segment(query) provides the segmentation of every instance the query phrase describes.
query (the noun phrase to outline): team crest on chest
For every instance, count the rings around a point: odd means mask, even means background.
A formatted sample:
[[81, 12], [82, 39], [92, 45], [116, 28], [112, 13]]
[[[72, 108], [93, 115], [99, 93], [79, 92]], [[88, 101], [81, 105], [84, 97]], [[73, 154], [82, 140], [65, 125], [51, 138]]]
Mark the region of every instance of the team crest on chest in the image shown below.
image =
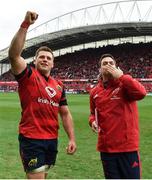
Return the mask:
[[57, 94], [55, 90], [52, 88], [48, 86], [45, 88], [45, 89], [47, 93], [51, 98], [55, 96]]
[[62, 89], [63, 88], [59, 85], [57, 85], [57, 89], [61, 91]]

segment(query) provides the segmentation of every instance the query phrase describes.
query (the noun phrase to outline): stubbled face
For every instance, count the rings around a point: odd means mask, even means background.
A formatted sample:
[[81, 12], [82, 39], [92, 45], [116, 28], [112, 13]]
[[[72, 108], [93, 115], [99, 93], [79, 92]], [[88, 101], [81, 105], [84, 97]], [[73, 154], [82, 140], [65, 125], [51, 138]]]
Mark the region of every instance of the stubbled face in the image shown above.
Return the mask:
[[51, 53], [47, 51], [40, 51], [38, 54], [38, 55], [35, 60], [35, 65], [37, 70], [42, 74], [46, 76], [49, 76], [50, 72], [54, 65], [54, 59], [52, 53]]
[[100, 69], [99, 69], [101, 74], [104, 76], [106, 76], [110, 75], [110, 74], [107, 69], [108, 65], [110, 65], [114, 67], [116, 67], [116, 64], [114, 60], [110, 57], [106, 57], [102, 59]]

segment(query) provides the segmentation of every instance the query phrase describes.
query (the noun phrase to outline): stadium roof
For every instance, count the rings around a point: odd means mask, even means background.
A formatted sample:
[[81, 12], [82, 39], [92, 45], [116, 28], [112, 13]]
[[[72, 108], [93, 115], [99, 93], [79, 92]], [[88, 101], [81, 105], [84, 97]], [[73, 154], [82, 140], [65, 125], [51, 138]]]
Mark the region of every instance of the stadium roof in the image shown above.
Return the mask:
[[[40, 25], [28, 32], [28, 39], [25, 44], [25, 48], [23, 52], [23, 57], [28, 58], [34, 56], [35, 50], [40, 46], [44, 45], [49, 46], [52, 50], [56, 50], [77, 45], [92, 42], [110, 39], [117, 38], [136, 36], [148, 36], [152, 35], [152, 0], [133, 0], [131, 1], [122, 1], [103, 4], [93, 6], [84, 8], [79, 10], [68, 13], [50, 20]], [[2, 63], [7, 62], [8, 60], [8, 48], [7, 48], [0, 51], [0, 59]]]

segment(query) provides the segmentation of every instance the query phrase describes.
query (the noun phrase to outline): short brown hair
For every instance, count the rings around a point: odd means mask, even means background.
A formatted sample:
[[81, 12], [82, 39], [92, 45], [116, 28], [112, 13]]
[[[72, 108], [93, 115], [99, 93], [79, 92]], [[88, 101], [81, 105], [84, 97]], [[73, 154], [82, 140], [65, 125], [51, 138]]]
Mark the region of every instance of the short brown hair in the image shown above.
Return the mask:
[[99, 62], [99, 66], [100, 66], [103, 59], [107, 57], [109, 57], [113, 59], [116, 65], [116, 60], [115, 59], [112, 55], [107, 53], [108, 54], [103, 54], [100, 58]]
[[38, 49], [37, 50], [35, 54], [35, 57], [37, 57], [40, 51], [46, 51], [51, 53], [53, 57], [54, 60], [54, 57], [53, 52], [49, 47], [45, 46], [42, 46]]

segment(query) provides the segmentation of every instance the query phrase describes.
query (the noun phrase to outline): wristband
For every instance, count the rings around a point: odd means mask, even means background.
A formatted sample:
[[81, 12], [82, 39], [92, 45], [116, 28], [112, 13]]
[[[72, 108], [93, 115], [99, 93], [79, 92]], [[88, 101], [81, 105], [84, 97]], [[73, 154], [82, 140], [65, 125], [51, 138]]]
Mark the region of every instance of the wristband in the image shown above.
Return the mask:
[[27, 21], [23, 21], [20, 27], [27, 29], [28, 29], [28, 28], [30, 25], [31, 24]]

